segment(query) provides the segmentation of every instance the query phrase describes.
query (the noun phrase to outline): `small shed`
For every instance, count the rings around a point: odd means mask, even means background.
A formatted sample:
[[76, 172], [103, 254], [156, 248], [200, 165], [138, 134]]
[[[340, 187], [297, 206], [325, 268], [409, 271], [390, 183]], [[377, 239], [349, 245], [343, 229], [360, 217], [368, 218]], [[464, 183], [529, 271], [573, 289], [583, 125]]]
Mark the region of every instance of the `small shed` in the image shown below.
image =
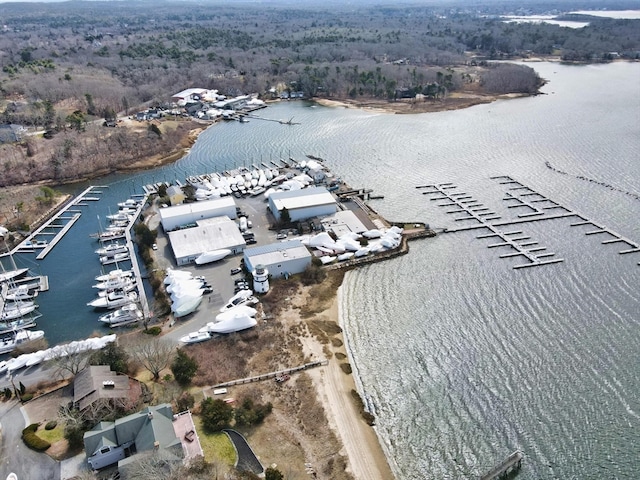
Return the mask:
[[177, 205], [183, 204], [186, 197], [181, 187], [176, 185], [169, 186], [166, 191], [166, 194], [169, 198], [170, 202], [172, 206]]

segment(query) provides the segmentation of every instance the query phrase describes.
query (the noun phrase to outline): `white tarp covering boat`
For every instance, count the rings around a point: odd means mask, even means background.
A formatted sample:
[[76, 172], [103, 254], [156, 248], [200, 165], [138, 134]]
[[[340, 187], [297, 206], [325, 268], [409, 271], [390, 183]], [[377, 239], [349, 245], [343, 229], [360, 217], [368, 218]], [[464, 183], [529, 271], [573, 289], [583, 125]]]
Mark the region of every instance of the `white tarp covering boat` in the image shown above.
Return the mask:
[[219, 250], [208, 251], [203, 253], [194, 260], [197, 265], [202, 265], [220, 260], [231, 254], [231, 250], [227, 249], [217, 249]]

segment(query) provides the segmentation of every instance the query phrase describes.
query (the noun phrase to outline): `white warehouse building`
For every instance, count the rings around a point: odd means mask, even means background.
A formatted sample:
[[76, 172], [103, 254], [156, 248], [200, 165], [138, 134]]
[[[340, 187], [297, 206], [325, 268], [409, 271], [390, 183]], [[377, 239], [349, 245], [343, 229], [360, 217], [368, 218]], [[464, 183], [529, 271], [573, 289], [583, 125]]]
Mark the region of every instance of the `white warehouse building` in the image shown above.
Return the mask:
[[276, 220], [280, 222], [283, 209], [287, 209], [291, 221], [298, 221], [320, 216], [330, 215], [336, 213], [337, 209], [337, 201], [329, 191], [323, 187], [310, 187], [302, 189], [279, 192], [272, 193], [269, 197], [269, 207]]
[[304, 245], [298, 240], [293, 240], [282, 242], [250, 248], [244, 249], [244, 263], [247, 270], [251, 272], [255, 270], [258, 265], [267, 269], [272, 278], [277, 278], [303, 272], [311, 263], [312, 259], [312, 255]]
[[202, 220], [215, 217], [226, 216], [232, 219], [236, 219], [236, 204], [233, 198], [229, 196], [227, 196], [216, 199], [201, 201], [162, 208], [160, 210], [161, 224], [166, 233], [189, 224], [194, 224]]
[[223, 249], [229, 249], [233, 255], [240, 253], [244, 250], [246, 243], [235, 222], [227, 217], [223, 216], [199, 221], [195, 227], [168, 232], [168, 237], [176, 262], [179, 266], [193, 263], [198, 256], [204, 252]]

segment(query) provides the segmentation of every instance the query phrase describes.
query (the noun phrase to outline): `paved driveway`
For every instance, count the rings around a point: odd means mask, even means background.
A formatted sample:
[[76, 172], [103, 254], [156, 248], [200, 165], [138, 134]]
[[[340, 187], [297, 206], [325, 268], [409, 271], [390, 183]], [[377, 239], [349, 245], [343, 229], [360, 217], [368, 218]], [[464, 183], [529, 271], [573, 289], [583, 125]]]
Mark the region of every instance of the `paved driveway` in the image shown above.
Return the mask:
[[12, 472], [16, 473], [19, 479], [60, 480], [60, 464], [45, 454], [36, 452], [26, 447], [21, 438], [22, 429], [26, 426], [25, 417], [21, 411], [21, 404], [15, 400], [0, 403], [0, 421], [2, 436], [0, 447], [0, 478], [4, 479]]

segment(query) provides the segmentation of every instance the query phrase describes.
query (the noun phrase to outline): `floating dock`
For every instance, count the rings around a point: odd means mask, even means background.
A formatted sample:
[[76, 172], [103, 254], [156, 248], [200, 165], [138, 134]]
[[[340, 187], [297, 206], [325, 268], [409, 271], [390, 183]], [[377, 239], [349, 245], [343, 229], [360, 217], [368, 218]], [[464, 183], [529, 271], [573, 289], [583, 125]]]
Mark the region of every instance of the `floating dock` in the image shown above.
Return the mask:
[[447, 211], [447, 214], [464, 214], [453, 219], [457, 222], [474, 220], [475, 224], [445, 229], [445, 232], [457, 232], [467, 230], [486, 229], [491, 232], [482, 234], [476, 238], [484, 238], [499, 237], [502, 241], [488, 245], [489, 248], [509, 247], [513, 252], [501, 254], [499, 258], [523, 257], [530, 262], [516, 265], [513, 269], [519, 269], [556, 263], [564, 261], [558, 258], [548, 259], [556, 254], [548, 252], [536, 253], [546, 250], [546, 247], [539, 247], [537, 241], [531, 241], [529, 236], [517, 236], [523, 231], [503, 231], [497, 227], [543, 219], [539, 216], [518, 219], [514, 221], [488, 222], [502, 218], [473, 198], [465, 192], [453, 192], [457, 187], [450, 183], [439, 184], [424, 185], [417, 188], [428, 189], [423, 192], [424, 195], [434, 195], [429, 200], [446, 200], [446, 203], [440, 203], [439, 206], [447, 207], [456, 206], [457, 208]]
[[488, 248], [508, 247], [516, 251], [500, 255], [500, 258], [522, 256], [528, 259], [529, 263], [514, 266], [515, 269], [562, 262], [562, 259], [550, 259], [554, 254], [549, 252], [537, 253], [544, 251], [546, 247], [538, 247], [536, 241], [530, 241], [528, 236], [512, 237], [523, 232], [505, 232], [500, 227], [572, 217], [577, 220], [569, 225], [575, 227], [587, 225], [595, 228], [585, 231], [585, 235], [597, 235], [604, 234], [607, 238], [601, 241], [602, 245], [615, 244], [624, 244], [627, 248], [620, 249], [619, 254], [640, 253], [640, 243], [623, 236], [607, 227], [590, 220], [585, 216], [545, 196], [510, 176], [498, 176], [490, 178], [507, 187], [503, 201], [507, 202], [507, 209], [518, 213], [514, 219], [495, 221], [501, 217], [464, 192], [456, 192], [457, 186], [452, 183], [441, 183], [416, 186], [420, 189], [426, 189], [422, 193], [430, 196], [430, 201], [436, 201], [440, 207], [454, 207], [445, 213], [455, 215], [454, 221], [460, 223], [468, 221], [475, 222], [470, 225], [462, 225], [444, 229], [442, 233], [451, 233], [470, 230], [488, 229], [490, 233], [478, 235], [477, 238], [499, 237], [503, 241], [491, 244]]

